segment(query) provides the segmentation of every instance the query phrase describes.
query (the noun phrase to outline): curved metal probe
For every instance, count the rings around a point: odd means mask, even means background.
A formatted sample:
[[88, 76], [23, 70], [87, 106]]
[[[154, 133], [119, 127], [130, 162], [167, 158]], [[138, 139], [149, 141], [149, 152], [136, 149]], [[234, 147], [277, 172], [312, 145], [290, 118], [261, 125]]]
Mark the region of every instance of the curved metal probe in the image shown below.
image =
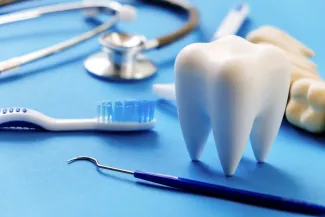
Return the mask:
[[122, 169], [109, 166], [101, 165], [97, 160], [97, 159], [87, 156], [79, 156], [68, 160], [67, 163], [69, 164], [79, 160], [85, 160], [91, 162], [97, 166], [99, 168], [115, 171], [124, 173], [129, 174], [134, 174], [134, 172], [129, 170], [126, 170]]

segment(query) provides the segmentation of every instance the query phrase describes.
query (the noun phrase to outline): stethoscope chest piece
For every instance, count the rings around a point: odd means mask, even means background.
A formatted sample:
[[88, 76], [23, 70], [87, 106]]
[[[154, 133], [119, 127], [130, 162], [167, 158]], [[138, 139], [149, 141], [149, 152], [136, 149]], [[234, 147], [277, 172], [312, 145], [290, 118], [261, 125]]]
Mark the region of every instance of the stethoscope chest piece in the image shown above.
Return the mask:
[[121, 33], [111, 32], [113, 33], [105, 33], [100, 36], [99, 41], [102, 47], [102, 52], [100, 52], [90, 56], [85, 60], [84, 65], [88, 72], [94, 75], [105, 79], [124, 80], [138, 80], [147, 78], [151, 76], [156, 72], [157, 68], [154, 63], [147, 59], [144, 55], [140, 53], [143, 48], [145, 40], [142, 36], [134, 35], [129, 35]]

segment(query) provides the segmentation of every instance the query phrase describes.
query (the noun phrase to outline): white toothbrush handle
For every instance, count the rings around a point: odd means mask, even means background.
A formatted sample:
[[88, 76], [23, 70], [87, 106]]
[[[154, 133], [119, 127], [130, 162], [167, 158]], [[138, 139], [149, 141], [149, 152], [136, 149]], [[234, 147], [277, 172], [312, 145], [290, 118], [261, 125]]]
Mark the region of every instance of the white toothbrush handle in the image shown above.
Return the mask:
[[19, 126], [33, 128], [33, 127], [37, 128], [41, 128], [45, 130], [52, 131], [59, 131], [82, 130], [92, 130], [97, 128], [97, 119], [55, 119], [48, 116], [44, 114], [32, 109], [18, 108], [6, 108], [0, 110], [0, 126], [5, 126], [9, 127], [14, 124], [19, 127]]
[[47, 124], [46, 128], [51, 131], [73, 131], [90, 130], [94, 130], [98, 128], [97, 119], [53, 119], [53, 121], [48, 123]]
[[168, 101], [176, 101], [175, 88], [175, 84], [154, 84], [153, 87], [153, 94], [159, 98], [164, 99]]
[[146, 122], [142, 123], [134, 122], [135, 123], [127, 122], [107, 122], [109, 123], [102, 122], [95, 118], [93, 119], [60, 119], [56, 120], [51, 124], [48, 126], [48, 130], [55, 131], [88, 131], [92, 130], [111, 131], [129, 131], [148, 130], [154, 128], [156, 124], [156, 121]]
[[48, 130], [55, 131], [89, 131], [93, 130], [110, 131], [130, 131], [147, 130], [151, 129], [155, 127], [156, 123], [155, 121], [140, 123], [136, 122], [132, 123], [128, 122], [111, 122], [105, 123], [95, 118], [93, 119], [58, 119], [48, 125]]

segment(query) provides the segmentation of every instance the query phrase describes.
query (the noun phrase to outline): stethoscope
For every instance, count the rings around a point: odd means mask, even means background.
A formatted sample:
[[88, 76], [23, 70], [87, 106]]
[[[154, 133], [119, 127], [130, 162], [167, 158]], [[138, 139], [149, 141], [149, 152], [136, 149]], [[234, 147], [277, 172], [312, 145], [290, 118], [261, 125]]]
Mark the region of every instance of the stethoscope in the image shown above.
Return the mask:
[[46, 14], [73, 10], [82, 9], [88, 17], [95, 16], [100, 11], [102, 11], [113, 14], [113, 18], [91, 30], [71, 39], [31, 53], [0, 62], [0, 74], [11, 70], [20, 66], [59, 52], [100, 34], [99, 42], [102, 47], [102, 51], [90, 56], [85, 60], [84, 65], [87, 71], [96, 76], [107, 79], [132, 80], [144, 79], [153, 75], [157, 70], [157, 66], [142, 53], [145, 51], [166, 46], [180, 39], [193, 30], [198, 25], [198, 14], [195, 8], [188, 4], [174, 0], [141, 0], [141, 2], [157, 5], [165, 8], [187, 13], [188, 17], [187, 23], [181, 28], [173, 33], [149, 40], [141, 35], [133, 35], [115, 32], [103, 33], [119, 21], [129, 22], [135, 18], [135, 9], [128, 5], [123, 5], [114, 1], [105, 0], [103, 1], [86, 1], [71, 3], [66, 3], [40, 7], [7, 14], [0, 17], [0, 25], [39, 17]]

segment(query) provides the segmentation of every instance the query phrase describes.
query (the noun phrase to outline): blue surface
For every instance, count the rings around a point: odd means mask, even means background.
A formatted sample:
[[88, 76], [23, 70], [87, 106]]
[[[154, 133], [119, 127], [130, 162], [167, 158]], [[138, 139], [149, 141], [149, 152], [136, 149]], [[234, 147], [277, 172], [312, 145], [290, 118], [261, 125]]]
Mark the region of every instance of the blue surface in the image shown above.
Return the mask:
[[[323, 136], [311, 136], [296, 129], [284, 122], [266, 163], [262, 166], [256, 163], [249, 143], [234, 177], [228, 178], [224, 177], [211, 136], [199, 163], [192, 163], [189, 159], [175, 112], [167, 108], [158, 106], [156, 114], [157, 126], [153, 132], [128, 134], [122, 133], [22, 133], [0, 132], [0, 217], [29, 217], [112, 216], [116, 217], [131, 216], [147, 217], [152, 216], [208, 216], [302, 216], [202, 196], [189, 194], [136, 182], [133, 177], [111, 172], [98, 172], [93, 165], [87, 162], [78, 162], [67, 166], [66, 160], [79, 155], [87, 155], [95, 157], [102, 163], [127, 169], [169, 174], [202, 181], [298, 199], [325, 205], [325, 149]], [[97, 103], [106, 100], [150, 97], [152, 84], [173, 82], [173, 64], [175, 56], [186, 45], [193, 42], [208, 40], [229, 9], [238, 2], [221, 0], [209, 1], [191, 0], [199, 9], [201, 16], [201, 25], [199, 29], [177, 43], [158, 51], [147, 53], [159, 66], [158, 75], [145, 81], [126, 83], [115, 83], [98, 80], [86, 73], [83, 67], [83, 61], [88, 55], [100, 50], [96, 37], [74, 48], [21, 68], [18, 76], [10, 77], [0, 80], [0, 107], [23, 107], [35, 109], [53, 117], [70, 118], [95, 117]], [[325, 50], [323, 46], [325, 37], [324, 20], [324, 0], [304, 1], [283, 1], [279, 0], [257, 1], [249, 1], [251, 8], [250, 20], [239, 33], [243, 36], [249, 31], [265, 24], [270, 24], [282, 28], [312, 48], [316, 53], [315, 61], [321, 74], [325, 76]], [[93, 27], [94, 23], [81, 22], [81, 13], [71, 12], [16, 24], [1, 26], [0, 41], [0, 60], [24, 54], [71, 37]], [[139, 8], [139, 17], [133, 24], [120, 24], [117, 28], [134, 33], [142, 33], [151, 38], [164, 34], [181, 26], [184, 21], [174, 14], [146, 6]], [[42, 0], [1, 8], [0, 13], [30, 6], [34, 6], [58, 1], [52, 0]]]

